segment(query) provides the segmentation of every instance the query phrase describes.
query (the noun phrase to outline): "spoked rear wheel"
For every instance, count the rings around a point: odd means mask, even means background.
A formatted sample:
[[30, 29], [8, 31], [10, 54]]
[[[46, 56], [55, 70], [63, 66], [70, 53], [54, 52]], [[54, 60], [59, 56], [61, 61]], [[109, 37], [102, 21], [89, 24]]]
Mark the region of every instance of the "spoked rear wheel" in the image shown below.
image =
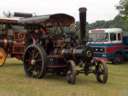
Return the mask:
[[44, 77], [44, 76], [46, 72], [46, 62], [47, 58], [46, 60], [46, 54], [43, 48], [37, 45], [32, 45], [28, 46], [28, 47], [25, 52], [23, 60], [24, 64], [24, 69], [26, 73], [27, 76], [35, 78], [40, 78]]
[[75, 84], [76, 80], [76, 66], [74, 61], [73, 60], [69, 60], [68, 63], [69, 67], [67, 73], [67, 77], [66, 75], [67, 79], [67, 82], [70, 84]]
[[0, 48], [0, 67], [4, 65], [5, 63], [5, 62], [7, 55], [4, 49], [2, 48]]
[[108, 68], [106, 63], [98, 62], [96, 64], [96, 77], [98, 82], [105, 84], [107, 82], [108, 78]]

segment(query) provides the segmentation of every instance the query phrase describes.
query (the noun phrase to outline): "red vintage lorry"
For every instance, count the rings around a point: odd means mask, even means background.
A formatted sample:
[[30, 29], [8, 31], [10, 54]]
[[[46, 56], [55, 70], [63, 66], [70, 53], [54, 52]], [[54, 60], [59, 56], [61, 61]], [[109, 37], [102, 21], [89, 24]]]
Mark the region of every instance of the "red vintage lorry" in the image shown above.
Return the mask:
[[92, 47], [94, 51], [94, 55], [95, 57], [99, 57], [104, 60], [109, 62], [110, 61], [115, 64], [121, 63], [126, 60], [128, 59], [128, 36], [127, 32], [122, 32], [124, 31], [120, 28], [102, 28], [98, 29], [93, 29], [89, 31], [89, 35], [90, 41], [88, 42], [91, 47]]

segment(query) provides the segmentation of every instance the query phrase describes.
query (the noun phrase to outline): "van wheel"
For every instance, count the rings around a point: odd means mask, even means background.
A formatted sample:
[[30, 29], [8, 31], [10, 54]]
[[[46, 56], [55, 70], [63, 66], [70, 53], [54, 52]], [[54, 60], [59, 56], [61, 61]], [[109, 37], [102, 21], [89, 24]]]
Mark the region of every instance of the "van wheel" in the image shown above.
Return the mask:
[[114, 59], [112, 61], [113, 64], [119, 64], [123, 63], [124, 59], [125, 58], [121, 55], [123, 54], [118, 54], [120, 53], [116, 54]]

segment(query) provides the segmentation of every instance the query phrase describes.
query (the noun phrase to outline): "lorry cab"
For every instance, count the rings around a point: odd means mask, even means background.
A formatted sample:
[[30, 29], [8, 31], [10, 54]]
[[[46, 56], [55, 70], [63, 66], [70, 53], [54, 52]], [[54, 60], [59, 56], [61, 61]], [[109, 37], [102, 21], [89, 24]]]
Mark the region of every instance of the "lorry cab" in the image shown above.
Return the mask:
[[116, 43], [122, 43], [122, 33], [123, 33], [122, 29], [118, 28], [107, 28], [109, 29], [105, 28], [107, 29], [94, 29], [89, 31], [89, 39], [90, 43], [104, 43], [108, 44], [106, 43], [110, 44], [111, 42], [111, 44]]
[[121, 28], [102, 28], [100, 29], [95, 29], [89, 30], [89, 40], [88, 44], [92, 47], [94, 51], [94, 55], [95, 57], [99, 57], [108, 61], [110, 61], [114, 63], [121, 63], [124, 59], [124, 52], [123, 50], [125, 46], [123, 43], [123, 32]]

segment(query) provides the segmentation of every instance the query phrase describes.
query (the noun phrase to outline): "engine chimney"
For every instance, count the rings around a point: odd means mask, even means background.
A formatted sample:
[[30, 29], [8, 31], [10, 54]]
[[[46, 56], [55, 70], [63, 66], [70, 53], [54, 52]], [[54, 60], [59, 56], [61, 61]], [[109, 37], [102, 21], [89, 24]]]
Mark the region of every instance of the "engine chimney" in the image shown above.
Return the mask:
[[83, 7], [79, 9], [80, 23], [80, 37], [81, 41], [85, 41], [86, 42], [87, 41], [86, 36], [87, 38], [86, 34], [87, 36], [86, 29], [86, 13], [87, 9]]

